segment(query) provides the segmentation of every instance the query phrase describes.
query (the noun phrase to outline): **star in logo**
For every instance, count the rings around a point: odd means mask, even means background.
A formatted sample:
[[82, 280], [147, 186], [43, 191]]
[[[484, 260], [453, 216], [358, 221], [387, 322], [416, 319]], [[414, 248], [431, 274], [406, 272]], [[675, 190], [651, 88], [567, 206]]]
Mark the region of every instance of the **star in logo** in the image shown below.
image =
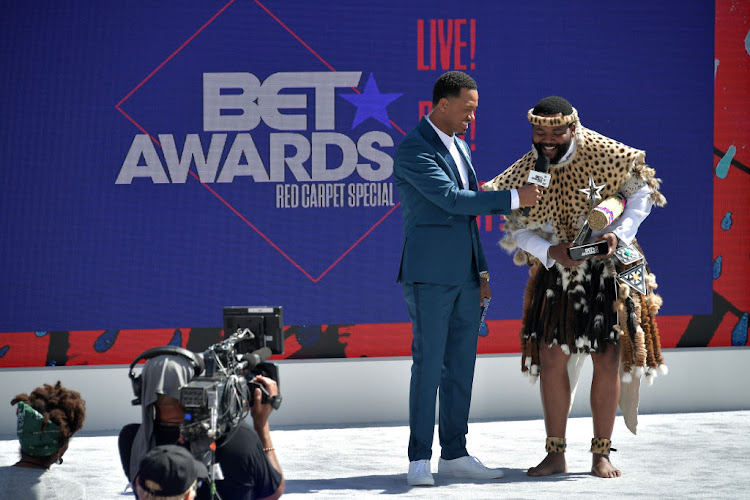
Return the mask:
[[370, 74], [364, 90], [361, 94], [350, 94], [340, 95], [358, 108], [357, 109], [352, 125], [352, 129], [369, 118], [373, 118], [389, 128], [392, 128], [386, 109], [388, 105], [403, 94], [401, 93], [380, 93], [376, 82], [372, 73]]
[[601, 191], [607, 184], [599, 185], [601, 186], [596, 186], [594, 179], [590, 175], [589, 180], [588, 188], [579, 189], [579, 191], [587, 195], [588, 199], [594, 200], [595, 201], [602, 198]]

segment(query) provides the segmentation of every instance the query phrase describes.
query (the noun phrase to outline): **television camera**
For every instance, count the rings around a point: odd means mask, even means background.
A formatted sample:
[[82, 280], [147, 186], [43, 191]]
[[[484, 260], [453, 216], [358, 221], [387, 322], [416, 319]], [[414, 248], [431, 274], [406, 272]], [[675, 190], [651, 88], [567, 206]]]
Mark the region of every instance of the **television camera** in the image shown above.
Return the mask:
[[211, 346], [200, 354], [178, 346], [164, 346], [151, 348], [137, 356], [132, 362], [128, 373], [135, 397], [133, 405], [142, 405], [143, 380], [142, 373], [136, 375], [136, 366], [141, 361], [165, 355], [177, 356], [187, 360], [193, 368], [193, 379], [186, 385], [180, 388], [180, 404], [185, 418], [180, 427], [180, 437], [189, 447], [192, 454], [208, 466], [212, 500], [218, 495], [213, 483], [223, 478], [220, 465], [216, 462], [216, 449], [228, 441], [248, 414], [253, 403], [255, 389], [261, 390], [261, 402], [279, 409], [282, 399], [280, 394], [271, 396], [264, 385], [253, 381], [258, 374], [267, 377], [279, 384], [279, 373], [277, 365], [266, 361], [273, 354], [284, 354], [282, 310], [280, 306], [270, 307], [225, 307], [223, 311], [225, 340]]
[[279, 409], [282, 399], [281, 395], [270, 396], [264, 385], [253, 380], [258, 374], [267, 377], [279, 383], [279, 373], [277, 365], [267, 361], [271, 354], [283, 354], [283, 324], [281, 307], [225, 307], [223, 312], [225, 340], [209, 347], [202, 355], [205, 368], [202, 373], [180, 389], [180, 403], [185, 419], [180, 429], [181, 438], [191, 445], [193, 453], [199, 453], [221, 438], [227, 441], [243, 419], [247, 416], [253, 403], [253, 395], [256, 388], [261, 390], [263, 403], [272, 405], [275, 409]]

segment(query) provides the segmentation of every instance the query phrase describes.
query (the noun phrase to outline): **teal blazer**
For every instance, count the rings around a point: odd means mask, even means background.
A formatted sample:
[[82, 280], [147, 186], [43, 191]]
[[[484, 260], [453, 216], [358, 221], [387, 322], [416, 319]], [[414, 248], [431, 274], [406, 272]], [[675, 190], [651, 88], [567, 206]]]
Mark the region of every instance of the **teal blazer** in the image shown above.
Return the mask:
[[488, 269], [481, 243], [475, 218], [480, 215], [507, 214], [511, 211], [510, 191], [478, 191], [478, 183], [471, 161], [470, 149], [464, 140], [454, 137], [460, 152], [468, 168], [470, 190], [462, 189], [458, 170], [453, 159], [425, 116], [399, 145], [394, 160], [394, 175], [401, 204], [404, 238], [398, 280], [399, 284], [419, 282], [449, 285], [459, 285], [465, 283], [473, 265], [476, 274]]

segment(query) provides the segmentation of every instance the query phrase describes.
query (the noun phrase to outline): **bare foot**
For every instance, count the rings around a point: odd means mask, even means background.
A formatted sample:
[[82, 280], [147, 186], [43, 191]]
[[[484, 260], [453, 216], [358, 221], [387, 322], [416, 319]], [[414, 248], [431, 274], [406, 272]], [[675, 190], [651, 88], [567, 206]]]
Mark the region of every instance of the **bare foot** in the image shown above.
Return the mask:
[[565, 460], [564, 453], [554, 452], [556, 453], [548, 453], [544, 460], [537, 466], [529, 469], [528, 468], [527, 475], [535, 477], [567, 472], [567, 465]]
[[601, 454], [593, 454], [592, 463], [592, 474], [602, 478], [615, 478], [621, 476], [621, 471], [613, 466], [609, 459], [609, 457]]

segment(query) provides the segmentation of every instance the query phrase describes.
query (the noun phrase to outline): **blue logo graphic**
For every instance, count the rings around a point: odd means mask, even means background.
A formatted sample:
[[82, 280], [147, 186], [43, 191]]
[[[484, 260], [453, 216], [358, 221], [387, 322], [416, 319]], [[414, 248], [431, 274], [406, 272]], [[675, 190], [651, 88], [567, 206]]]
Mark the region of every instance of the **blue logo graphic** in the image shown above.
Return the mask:
[[352, 129], [369, 118], [373, 118], [389, 128], [392, 128], [386, 107], [403, 93], [380, 93], [376, 82], [372, 73], [370, 74], [364, 90], [361, 94], [350, 94], [340, 95], [358, 108], [357, 109], [352, 125]]

